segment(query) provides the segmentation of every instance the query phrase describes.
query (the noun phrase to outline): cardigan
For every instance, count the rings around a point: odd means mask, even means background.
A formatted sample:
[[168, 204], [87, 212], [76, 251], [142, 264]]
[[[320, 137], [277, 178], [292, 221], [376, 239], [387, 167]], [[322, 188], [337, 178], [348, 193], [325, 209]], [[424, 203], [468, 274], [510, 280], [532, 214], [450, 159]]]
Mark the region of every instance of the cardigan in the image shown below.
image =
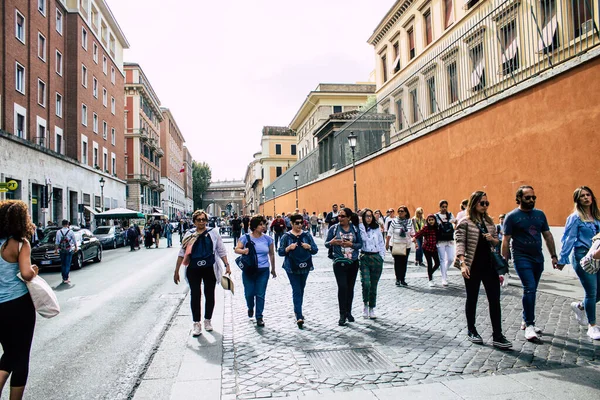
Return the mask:
[[[460, 268], [460, 264], [458, 256], [463, 255], [465, 260], [465, 264], [470, 270], [474, 257], [477, 248], [477, 244], [481, 233], [476, 224], [468, 218], [464, 218], [459, 223], [455, 232], [456, 257], [454, 264], [455, 267]], [[495, 225], [488, 222], [484, 221], [486, 228], [493, 238], [497, 240], [497, 235]]]

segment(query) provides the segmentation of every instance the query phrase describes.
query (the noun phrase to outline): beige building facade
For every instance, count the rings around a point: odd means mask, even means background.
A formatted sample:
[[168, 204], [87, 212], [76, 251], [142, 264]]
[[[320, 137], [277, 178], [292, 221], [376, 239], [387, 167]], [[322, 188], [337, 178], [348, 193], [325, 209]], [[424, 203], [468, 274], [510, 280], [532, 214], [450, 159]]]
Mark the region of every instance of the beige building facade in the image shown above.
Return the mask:
[[191, 216], [194, 210], [193, 193], [193, 159], [190, 152], [188, 148], [184, 144], [183, 148], [184, 172], [183, 182], [184, 188], [184, 197], [185, 211], [186, 215]]

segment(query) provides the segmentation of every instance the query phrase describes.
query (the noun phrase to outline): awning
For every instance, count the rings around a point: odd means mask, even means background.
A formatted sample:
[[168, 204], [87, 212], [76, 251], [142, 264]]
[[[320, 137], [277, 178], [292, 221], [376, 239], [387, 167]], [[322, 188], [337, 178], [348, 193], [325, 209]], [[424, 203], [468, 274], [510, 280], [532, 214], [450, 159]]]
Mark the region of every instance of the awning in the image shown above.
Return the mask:
[[97, 213], [98, 212], [89, 206], [84, 206], [85, 211], [86, 210], [93, 215], [96, 215]]
[[392, 69], [394, 72], [397, 68], [399, 71], [400, 67], [400, 54], [398, 54], [398, 55], [394, 61], [393, 60]]
[[136, 211], [123, 208], [115, 208], [95, 215], [95, 218], [100, 219], [98, 218], [111, 219], [124, 219], [141, 218], [145, 218], [144, 214]]
[[539, 40], [538, 49], [541, 52], [545, 51], [554, 44], [554, 37], [556, 33], [558, 23], [556, 14], [544, 27], [542, 30], [542, 34]]
[[156, 213], [163, 214], [163, 210], [159, 208], [153, 207], [153, 213]]
[[518, 47], [517, 40], [516, 36], [508, 46], [502, 56], [502, 62], [504, 63], [511, 60], [515, 58], [517, 54]]
[[474, 90], [479, 90], [484, 70], [484, 62], [483, 58], [481, 58], [473, 70], [471, 76], [471, 82], [472, 84], [471, 89]]

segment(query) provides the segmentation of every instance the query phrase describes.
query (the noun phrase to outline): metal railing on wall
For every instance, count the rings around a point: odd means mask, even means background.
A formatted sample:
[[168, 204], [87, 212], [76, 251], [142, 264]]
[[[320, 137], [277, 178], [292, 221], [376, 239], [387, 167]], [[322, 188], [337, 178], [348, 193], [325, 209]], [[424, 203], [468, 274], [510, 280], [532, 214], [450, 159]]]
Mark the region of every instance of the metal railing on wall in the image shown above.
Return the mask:
[[300, 175], [299, 186], [308, 183], [351, 164], [352, 160], [347, 138], [351, 131], [358, 136], [355, 159], [360, 160], [390, 145], [417, 135], [422, 131], [471, 107], [531, 79], [584, 53], [600, 44], [598, 5], [597, 0], [496, 0], [481, 5], [449, 35], [438, 42], [414, 63], [398, 71], [391, 82], [378, 93], [378, 102], [360, 113], [305, 157], [265, 189], [266, 200], [273, 198], [272, 187], [276, 186], [276, 196], [295, 188], [293, 175], [296, 171]]

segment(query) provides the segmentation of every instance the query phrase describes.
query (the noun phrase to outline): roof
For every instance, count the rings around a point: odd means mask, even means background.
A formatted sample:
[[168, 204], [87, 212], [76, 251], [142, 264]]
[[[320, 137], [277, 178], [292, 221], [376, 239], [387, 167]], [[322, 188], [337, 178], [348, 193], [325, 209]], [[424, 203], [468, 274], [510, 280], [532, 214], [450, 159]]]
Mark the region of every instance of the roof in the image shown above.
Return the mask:
[[356, 120], [357, 118], [362, 121], [366, 120], [371, 121], [376, 120], [391, 121], [395, 120], [396, 116], [392, 114], [382, 113], [373, 113], [367, 112], [363, 114], [363, 112], [358, 110], [353, 110], [351, 111], [343, 112], [331, 114], [329, 117], [330, 120]]
[[265, 136], [294, 136], [298, 135], [294, 131], [287, 127], [273, 126], [264, 126], [262, 131], [262, 135]]
[[378, 44], [383, 37], [394, 25], [400, 18], [404, 13], [416, 0], [397, 0], [379, 23], [375, 29], [373, 33], [366, 42], [374, 46]]

